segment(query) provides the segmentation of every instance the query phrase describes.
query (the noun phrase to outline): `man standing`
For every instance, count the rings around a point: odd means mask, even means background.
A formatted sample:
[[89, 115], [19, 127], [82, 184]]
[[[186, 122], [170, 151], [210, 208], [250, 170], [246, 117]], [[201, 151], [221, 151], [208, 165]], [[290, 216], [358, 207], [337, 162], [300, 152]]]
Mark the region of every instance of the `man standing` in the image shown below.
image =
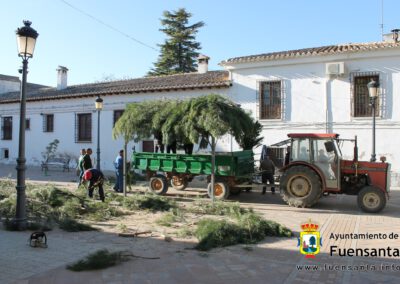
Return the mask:
[[[274, 195], [275, 191], [274, 184], [274, 179], [275, 167], [272, 161], [269, 156], [267, 154], [261, 162], [260, 166], [260, 170], [262, 170], [262, 183], [266, 185], [268, 181], [271, 186], [272, 184], [271, 191]], [[265, 194], [266, 190], [266, 186], [264, 186], [263, 189], [262, 194]]]
[[91, 199], [93, 196], [93, 191], [95, 187], [98, 187], [100, 199], [103, 203], [105, 201], [105, 197], [103, 187], [104, 180], [104, 176], [102, 172], [96, 169], [91, 168], [85, 171], [83, 176], [83, 180], [88, 181], [89, 181], [88, 194], [88, 195]]
[[115, 162], [114, 163], [116, 175], [116, 182], [114, 188], [115, 191], [118, 192], [123, 192], [123, 159], [124, 151], [120, 149], [119, 154], [116, 158]]
[[86, 150], [86, 154], [84, 155], [82, 165], [83, 165], [83, 169], [86, 170], [93, 168], [93, 167], [90, 155], [92, 154], [92, 150], [93, 149], [89, 148]]
[[86, 153], [86, 151], [85, 149], [81, 149], [80, 154], [80, 156], [78, 162], [78, 166], [79, 176], [78, 189], [81, 184], [82, 180], [82, 179], [84, 172], [83, 163], [83, 159]]
[[288, 165], [290, 162], [290, 151], [291, 149], [289, 145], [286, 150], [286, 152], [284, 162], [284, 166]]

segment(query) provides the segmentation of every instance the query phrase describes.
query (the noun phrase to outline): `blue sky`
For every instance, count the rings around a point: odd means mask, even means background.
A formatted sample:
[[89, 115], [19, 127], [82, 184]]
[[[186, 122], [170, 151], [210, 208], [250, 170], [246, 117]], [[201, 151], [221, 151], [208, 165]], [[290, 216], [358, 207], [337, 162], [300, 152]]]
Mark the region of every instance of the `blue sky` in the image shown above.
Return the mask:
[[[381, 40], [381, 30], [382, 0], [251, 0], [146, 0], [65, 0], [65, 1], [124, 33], [155, 48], [164, 41], [164, 34], [159, 31], [162, 12], [166, 10], [174, 10], [183, 7], [193, 14], [192, 22], [204, 21], [206, 25], [199, 31], [197, 39], [202, 45], [201, 53], [211, 56], [210, 70], [222, 69], [217, 64], [226, 58], [269, 52], [352, 42], [368, 42]], [[21, 60], [17, 55], [15, 30], [22, 25], [22, 20], [27, 19], [33, 22], [32, 27], [38, 31], [39, 35], [34, 56], [29, 63], [28, 81], [52, 86], [56, 85], [56, 69], [59, 64], [70, 69], [68, 77], [69, 85], [101, 81], [104, 77], [125, 78], [134, 78], [144, 76], [157, 59], [159, 53], [128, 38], [112, 30], [66, 5], [63, 0], [2, 0], [0, 14], [0, 74], [19, 76], [17, 71], [21, 64]], [[392, 28], [400, 28], [399, 16], [400, 8], [400, 0], [384, 0], [383, 11], [384, 32], [388, 33]]]

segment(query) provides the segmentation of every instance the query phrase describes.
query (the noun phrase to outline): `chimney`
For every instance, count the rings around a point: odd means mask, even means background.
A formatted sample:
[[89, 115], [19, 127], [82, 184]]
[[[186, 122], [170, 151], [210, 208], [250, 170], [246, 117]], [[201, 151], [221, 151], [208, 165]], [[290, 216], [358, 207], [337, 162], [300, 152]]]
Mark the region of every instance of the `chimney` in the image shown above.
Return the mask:
[[57, 71], [57, 90], [62, 90], [66, 88], [67, 88], [67, 73], [68, 69], [66, 67], [62, 66], [58, 66]]
[[210, 58], [208, 56], [200, 54], [197, 59], [198, 59], [198, 73], [199, 73], [203, 74], [208, 72], [208, 62]]
[[385, 34], [383, 36], [383, 41], [385, 42], [398, 43], [399, 41], [399, 35], [400, 29], [394, 29], [390, 31], [392, 32], [391, 33]]

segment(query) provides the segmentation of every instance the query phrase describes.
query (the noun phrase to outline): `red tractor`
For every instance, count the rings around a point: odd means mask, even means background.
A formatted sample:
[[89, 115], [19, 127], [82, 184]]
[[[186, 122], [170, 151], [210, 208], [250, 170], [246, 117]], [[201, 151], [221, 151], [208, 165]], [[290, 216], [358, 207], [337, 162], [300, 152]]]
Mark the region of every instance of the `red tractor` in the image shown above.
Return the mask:
[[383, 162], [376, 162], [358, 161], [357, 139], [351, 141], [355, 141], [353, 160], [346, 160], [342, 159], [339, 143], [338, 134], [316, 134], [301, 133], [297, 134], [288, 134], [290, 146], [290, 152], [285, 166], [280, 169], [281, 173], [280, 182], [280, 190], [283, 200], [291, 206], [300, 207], [310, 207], [317, 203], [321, 196], [328, 193], [358, 195], [358, 206], [365, 212], [374, 213], [379, 212], [385, 207], [390, 187], [390, 164]]

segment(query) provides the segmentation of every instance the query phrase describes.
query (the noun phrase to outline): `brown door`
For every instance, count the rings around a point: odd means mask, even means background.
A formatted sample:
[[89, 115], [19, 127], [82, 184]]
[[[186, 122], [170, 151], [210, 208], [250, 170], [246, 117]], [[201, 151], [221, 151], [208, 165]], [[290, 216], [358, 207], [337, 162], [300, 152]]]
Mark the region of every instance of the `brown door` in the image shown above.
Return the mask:
[[142, 151], [145, 152], [154, 152], [154, 141], [142, 141]]

